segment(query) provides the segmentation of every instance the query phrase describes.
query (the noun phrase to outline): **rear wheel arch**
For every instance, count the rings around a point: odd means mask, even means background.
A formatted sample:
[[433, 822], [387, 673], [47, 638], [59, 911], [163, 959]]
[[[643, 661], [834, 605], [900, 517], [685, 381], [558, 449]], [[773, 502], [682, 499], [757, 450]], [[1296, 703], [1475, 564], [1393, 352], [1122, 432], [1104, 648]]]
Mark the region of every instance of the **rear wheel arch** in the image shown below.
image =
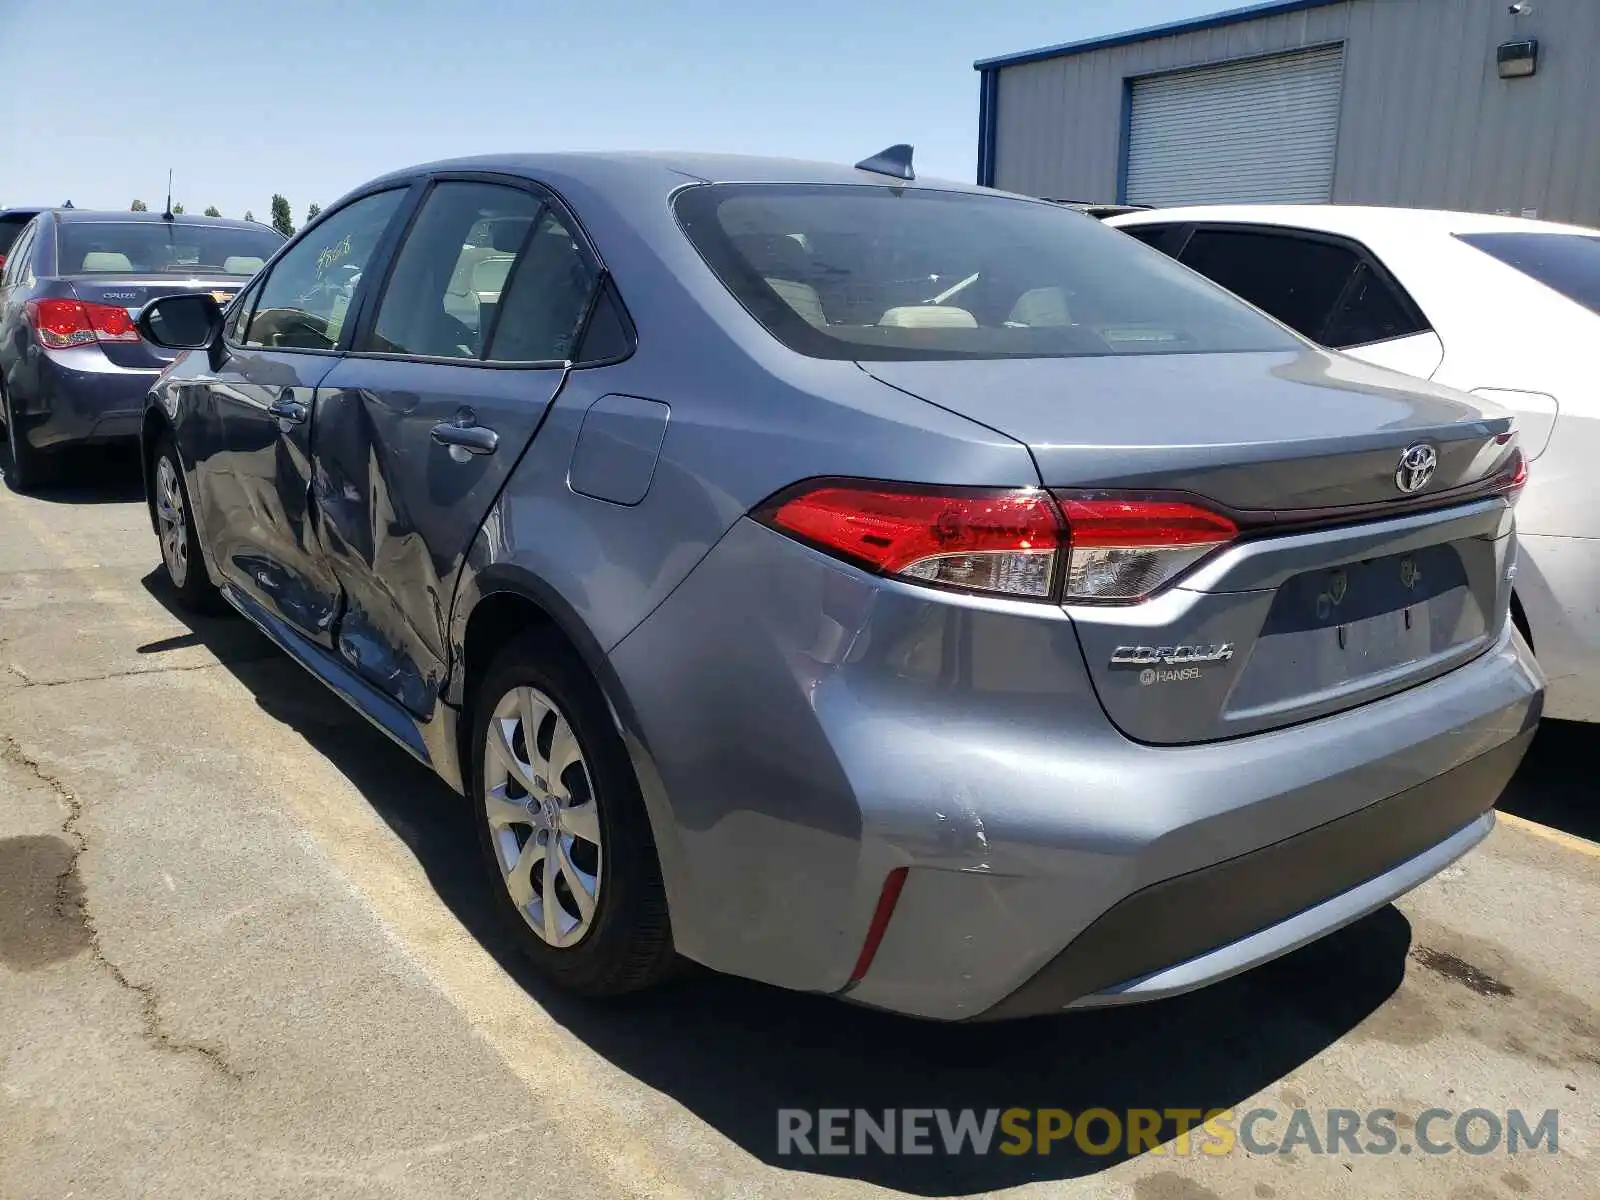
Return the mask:
[[470, 587], [479, 594], [455, 627], [463, 631], [454, 641], [454, 658], [460, 669], [452, 673], [452, 689], [459, 703], [456, 748], [464, 782], [469, 778], [472, 759], [473, 703], [478, 684], [497, 654], [531, 629], [543, 628], [571, 649], [597, 685], [630, 758], [651, 828], [667, 894], [675, 912], [688, 912], [687, 903], [677, 901], [687, 883], [681, 876], [682, 850], [670, 806], [652, 757], [639, 732], [638, 720], [605, 651], [561, 596], [526, 570], [499, 563], [477, 574]]
[[[473, 581], [479, 594], [466, 616], [455, 654], [460, 667], [455, 680], [462, 714], [459, 737], [467, 738], [472, 722], [471, 706], [475, 684], [500, 650], [533, 627], [548, 629], [571, 649], [595, 680], [620, 731], [627, 737], [628, 724], [618, 682], [599, 644], [566, 605], [545, 586], [525, 572], [490, 568]], [[464, 740], [459, 747], [462, 763], [469, 761], [470, 746]]]

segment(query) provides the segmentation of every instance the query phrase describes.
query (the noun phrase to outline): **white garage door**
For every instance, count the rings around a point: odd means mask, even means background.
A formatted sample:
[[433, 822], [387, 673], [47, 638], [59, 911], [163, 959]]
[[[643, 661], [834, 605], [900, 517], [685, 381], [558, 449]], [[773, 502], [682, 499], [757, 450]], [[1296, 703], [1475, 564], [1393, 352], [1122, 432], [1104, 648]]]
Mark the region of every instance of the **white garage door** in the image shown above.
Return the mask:
[[1331, 197], [1342, 71], [1342, 48], [1336, 46], [1150, 77], [1133, 82], [1126, 196], [1129, 202], [1158, 205], [1212, 202], [1327, 202]]

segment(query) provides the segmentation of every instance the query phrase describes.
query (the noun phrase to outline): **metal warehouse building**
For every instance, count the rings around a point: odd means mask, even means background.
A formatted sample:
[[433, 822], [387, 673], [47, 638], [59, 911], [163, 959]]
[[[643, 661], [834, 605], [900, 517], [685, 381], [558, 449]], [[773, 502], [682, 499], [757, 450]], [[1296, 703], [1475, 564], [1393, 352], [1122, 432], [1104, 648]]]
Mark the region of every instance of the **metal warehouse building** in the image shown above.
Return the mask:
[[979, 182], [1023, 193], [1066, 199], [1169, 205], [1208, 202], [1343, 202], [1465, 209], [1600, 223], [1600, 0], [1281, 0], [1185, 22], [980, 61]]

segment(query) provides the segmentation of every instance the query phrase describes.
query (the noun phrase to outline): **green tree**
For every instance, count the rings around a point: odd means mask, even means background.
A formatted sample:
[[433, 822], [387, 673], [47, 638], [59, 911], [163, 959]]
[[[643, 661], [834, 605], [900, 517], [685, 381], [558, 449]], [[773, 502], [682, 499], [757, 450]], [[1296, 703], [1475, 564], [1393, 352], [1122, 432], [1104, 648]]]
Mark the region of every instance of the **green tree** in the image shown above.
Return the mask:
[[207, 207], [204, 211], [204, 215], [215, 218], [223, 216], [216, 206], [212, 205]]
[[148, 211], [146, 203], [140, 199], [134, 199], [130, 207], [130, 211], [139, 212], [144, 212]]
[[322, 210], [319, 204], [312, 202], [308, 207], [306, 217], [307, 224], [315, 220]]
[[183, 214], [185, 210], [182, 202], [173, 204], [171, 211], [176, 215]]
[[271, 199], [271, 225], [285, 237], [292, 237], [295, 231], [289, 204], [286, 198], [280, 194], [274, 194]]

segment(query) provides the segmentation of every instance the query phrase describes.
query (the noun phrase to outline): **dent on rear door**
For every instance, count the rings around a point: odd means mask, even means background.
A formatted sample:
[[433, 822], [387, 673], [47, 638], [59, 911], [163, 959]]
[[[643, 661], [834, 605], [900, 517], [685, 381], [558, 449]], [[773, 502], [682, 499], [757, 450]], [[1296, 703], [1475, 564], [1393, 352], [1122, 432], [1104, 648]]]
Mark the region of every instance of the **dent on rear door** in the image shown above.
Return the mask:
[[[354, 356], [341, 361], [319, 389], [314, 492], [327, 559], [345, 594], [333, 646], [360, 673], [419, 717], [430, 714], [446, 676], [448, 614], [462, 562], [490, 507], [541, 420], [561, 381], [561, 369], [493, 369], [437, 363], [391, 361]], [[464, 421], [494, 430], [500, 440], [492, 454], [464, 454], [433, 441], [434, 426]]]

